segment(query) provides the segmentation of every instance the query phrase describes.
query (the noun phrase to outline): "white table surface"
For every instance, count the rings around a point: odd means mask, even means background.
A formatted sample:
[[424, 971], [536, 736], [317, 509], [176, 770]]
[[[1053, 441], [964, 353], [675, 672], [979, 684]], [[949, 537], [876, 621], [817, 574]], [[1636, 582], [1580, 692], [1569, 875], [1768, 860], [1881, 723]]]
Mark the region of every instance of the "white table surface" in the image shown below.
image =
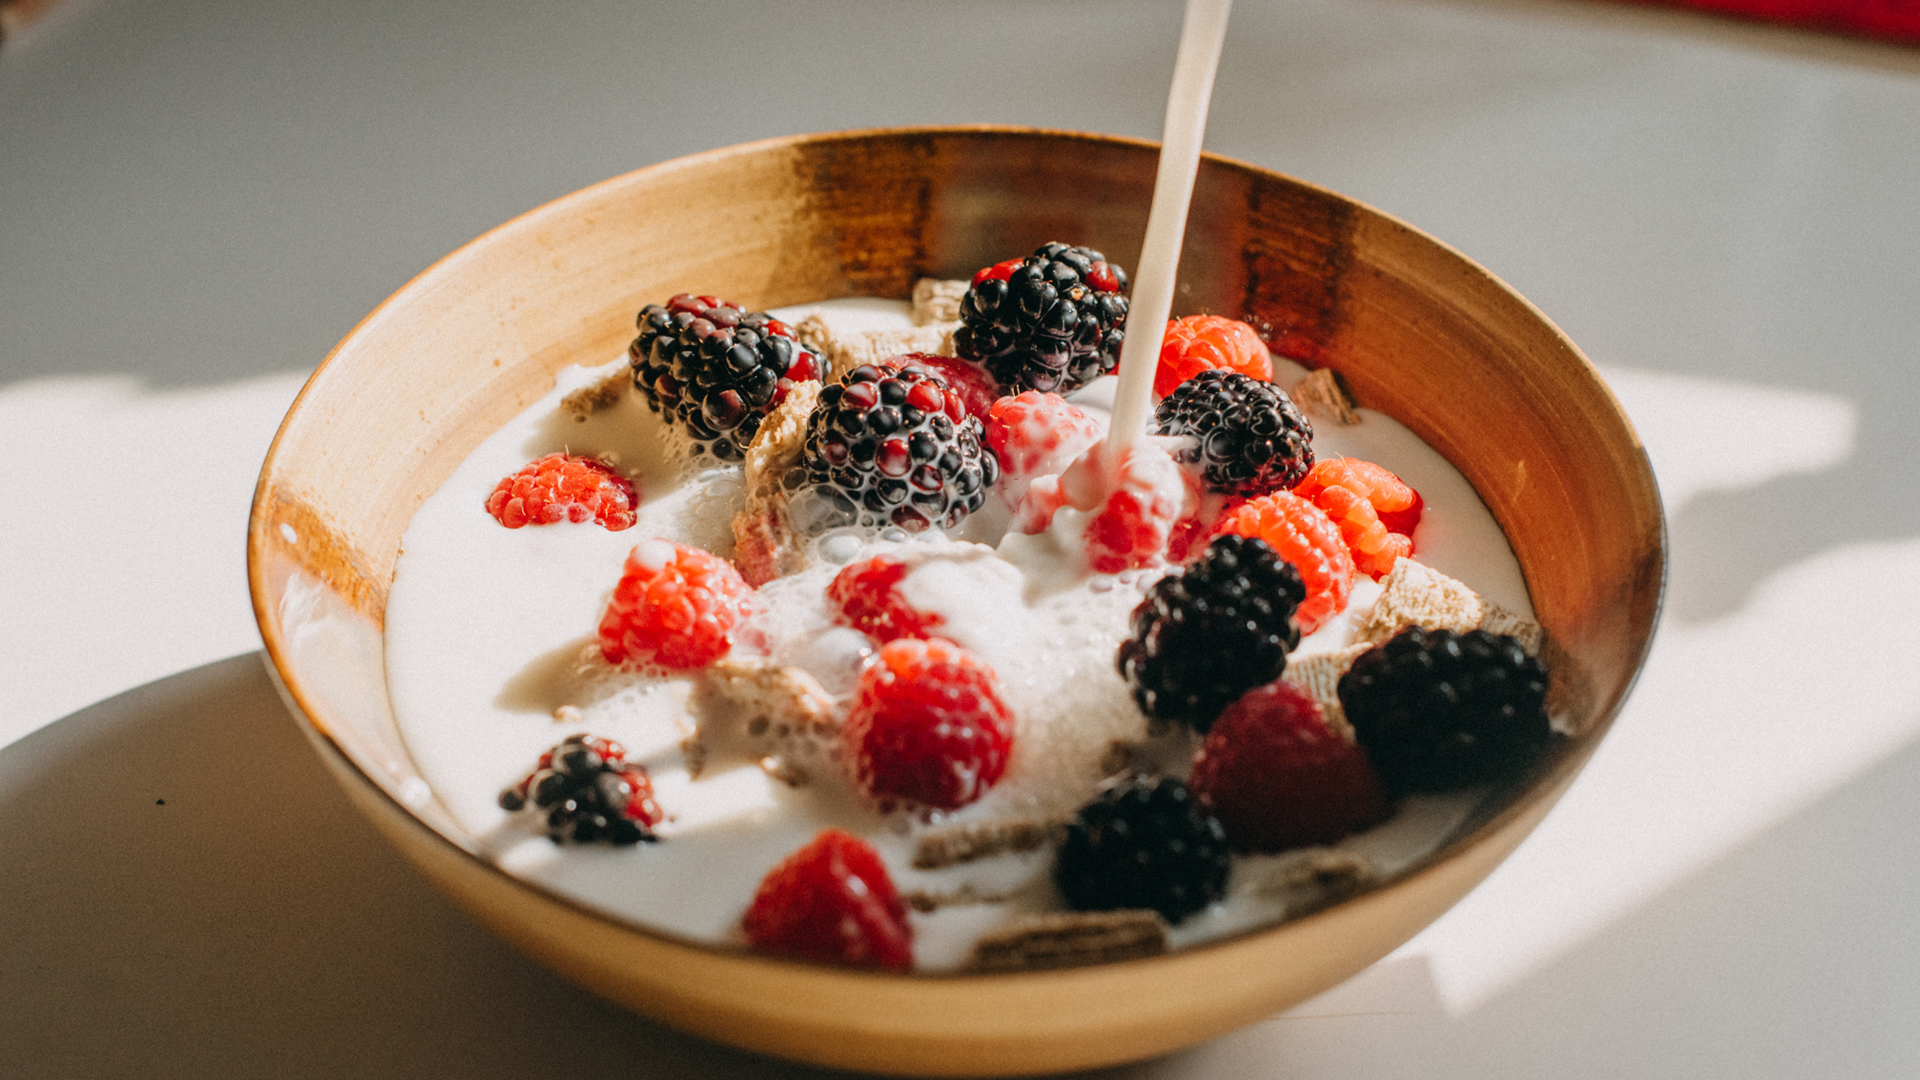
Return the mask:
[[[257, 462], [303, 377], [363, 313], [433, 260], [496, 223], [589, 182], [688, 152], [783, 133], [892, 124], [995, 121], [1156, 136], [1180, 10], [1161, 0], [647, 4], [74, 0], [0, 51], [0, 459], [8, 463], [0, 558], [0, 1076], [776, 1076], [803, 1071], [708, 1045], [618, 1012], [523, 961], [442, 900], [353, 814], [300, 739], [262, 673], [243, 577], [243, 528]], [[1920, 621], [1920, 51], [1578, 0], [1240, 0], [1221, 69], [1207, 147], [1348, 192], [1437, 234], [1511, 281], [1579, 341], [1613, 383], [1649, 445], [1668, 502], [1674, 558], [1662, 631], [1638, 689], [1589, 769], [1539, 831], [1480, 890], [1387, 960], [1317, 1000], [1191, 1051], [1102, 1074], [1118, 1077], [1909, 1077], [1920, 1073]]]

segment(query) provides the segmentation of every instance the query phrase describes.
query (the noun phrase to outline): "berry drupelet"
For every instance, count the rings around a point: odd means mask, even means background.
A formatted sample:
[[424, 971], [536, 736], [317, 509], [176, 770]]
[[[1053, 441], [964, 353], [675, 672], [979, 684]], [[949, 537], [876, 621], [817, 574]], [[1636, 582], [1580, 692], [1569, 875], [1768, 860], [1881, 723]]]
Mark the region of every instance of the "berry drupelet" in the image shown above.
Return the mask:
[[1067, 828], [1056, 863], [1055, 882], [1072, 910], [1152, 909], [1174, 923], [1224, 897], [1230, 866], [1228, 843], [1220, 823], [1199, 806], [1184, 783], [1169, 777], [1135, 777], [1105, 791], [1100, 798], [1080, 809]]
[[1464, 633], [1411, 626], [1357, 658], [1338, 683], [1337, 695], [1357, 737], [1392, 793], [1447, 791], [1512, 775], [1530, 763], [1553, 737], [1544, 705], [1548, 677], [1544, 665], [1513, 638], [1477, 630]]
[[1121, 644], [1116, 661], [1141, 709], [1151, 718], [1187, 724], [1204, 734], [1223, 710], [1249, 689], [1278, 679], [1286, 667], [1286, 653], [1298, 644], [1299, 633], [1292, 616], [1307, 594], [1298, 572], [1261, 539], [1234, 535], [1215, 536], [1199, 559], [1181, 571], [1158, 580], [1131, 616], [1131, 636]]
[[546, 811], [546, 831], [555, 844], [608, 843], [619, 847], [657, 839], [650, 829], [664, 818], [644, 768], [626, 763], [624, 748], [610, 740], [582, 734], [571, 736], [542, 755], [536, 769], [519, 783], [501, 792], [498, 805], [511, 812], [521, 810], [529, 804]]
[[640, 332], [628, 349], [634, 385], [669, 423], [679, 423], [700, 450], [724, 461], [739, 461], [764, 417], [794, 381], [823, 378], [826, 363], [799, 343], [792, 329], [764, 312], [750, 312], [714, 297], [679, 294], [664, 305], [647, 305], [636, 318]]
[[1254, 497], [1289, 488], [1300, 482], [1314, 463], [1311, 423], [1284, 392], [1269, 382], [1234, 371], [1214, 369], [1201, 372], [1180, 385], [1158, 405], [1155, 412], [1156, 434], [1194, 437], [1198, 445], [1176, 455], [1183, 463], [1200, 465], [1203, 483], [1210, 490], [1233, 496]]
[[1096, 250], [1049, 242], [1024, 259], [1006, 261], [978, 272], [960, 304], [961, 327], [955, 333], [955, 347], [963, 358], [980, 362], [1008, 394], [1032, 390], [1066, 394], [1116, 367], [1128, 308], [1126, 274]]
[[824, 388], [808, 422], [801, 462], [795, 473], [829, 501], [830, 511], [813, 525], [862, 524], [872, 526], [895, 525], [912, 532], [955, 526], [983, 505], [987, 488], [999, 478], [998, 461], [983, 448], [981, 422], [966, 412], [962, 399], [940, 375], [916, 363], [893, 370], [865, 364], [847, 373], [842, 382]]

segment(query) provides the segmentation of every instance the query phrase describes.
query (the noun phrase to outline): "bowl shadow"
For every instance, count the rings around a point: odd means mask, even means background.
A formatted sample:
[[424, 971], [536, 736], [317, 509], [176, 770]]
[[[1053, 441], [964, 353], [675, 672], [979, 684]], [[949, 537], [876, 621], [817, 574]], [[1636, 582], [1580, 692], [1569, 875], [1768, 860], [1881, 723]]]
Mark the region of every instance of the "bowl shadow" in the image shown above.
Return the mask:
[[567, 1072], [581, 1075], [754, 1077], [828, 1075], [709, 1044], [646, 1021], [572, 986], [519, 956], [445, 900], [370, 827], [321, 769], [273, 688], [258, 654], [248, 654], [194, 669], [91, 706], [0, 750], [0, 862], [5, 869], [0, 935], [0, 1058], [28, 1075], [65, 1077], [527, 1077]]

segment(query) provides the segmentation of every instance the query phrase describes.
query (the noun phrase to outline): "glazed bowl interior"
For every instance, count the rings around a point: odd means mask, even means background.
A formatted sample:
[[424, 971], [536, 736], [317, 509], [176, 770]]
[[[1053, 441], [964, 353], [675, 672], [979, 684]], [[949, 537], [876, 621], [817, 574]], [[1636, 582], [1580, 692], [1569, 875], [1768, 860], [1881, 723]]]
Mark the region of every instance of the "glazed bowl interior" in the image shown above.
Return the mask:
[[1124, 266], [1135, 264], [1157, 160], [1153, 145], [1106, 137], [994, 127], [859, 132], [774, 140], [667, 162], [577, 192], [496, 229], [435, 265], [373, 312], [320, 367], [286, 419], [261, 474], [249, 537], [251, 592], [272, 667], [299, 719], [358, 806], [435, 881], [508, 940], [591, 989], [683, 1028], [756, 1050], [847, 1068], [948, 1074], [1037, 1073], [1136, 1059], [1200, 1040], [1307, 998], [1386, 954], [1474, 886], [1536, 823], [1584, 762], [1628, 691], [1651, 640], [1666, 557], [1659, 499], [1639, 440], [1580, 352], [1538, 311], [1481, 268], [1419, 231], [1339, 195], [1249, 166], [1209, 157], [1196, 188], [1174, 312], [1237, 315], [1269, 328], [1277, 351], [1339, 373], [1360, 403], [1398, 418], [1464, 473], [1508, 534], [1549, 641], [1557, 712], [1578, 734], [1521, 782], [1497, 793], [1446, 845], [1406, 873], [1323, 913], [1208, 946], [1144, 960], [1011, 975], [889, 976], [833, 969], [679, 941], [588, 910], [495, 870], [418, 779], [386, 698], [382, 614], [401, 536], [415, 510], [475, 445], [549, 389], [558, 369], [622, 356], [640, 307], [682, 291], [717, 294], [758, 309], [853, 295], [905, 298], [919, 276], [955, 277], [1055, 238], [1100, 248]]

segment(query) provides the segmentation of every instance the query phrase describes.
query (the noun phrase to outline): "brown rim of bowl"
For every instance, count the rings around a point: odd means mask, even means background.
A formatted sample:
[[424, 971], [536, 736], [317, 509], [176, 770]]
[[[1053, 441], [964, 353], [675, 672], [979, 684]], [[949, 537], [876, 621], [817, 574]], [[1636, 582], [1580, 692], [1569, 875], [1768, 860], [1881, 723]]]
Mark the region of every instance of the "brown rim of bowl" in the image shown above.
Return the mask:
[[[1347, 903], [1281, 922], [1258, 926], [1154, 956], [1036, 972], [873, 973], [819, 962], [767, 955], [748, 948], [687, 938], [617, 916], [509, 873], [426, 824], [361, 767], [315, 717], [313, 705], [297, 685], [287, 679], [286, 649], [267, 589], [263, 559], [271, 506], [269, 478], [292, 419], [346, 344], [403, 299], [428, 284], [468, 250], [507, 230], [524, 228], [578, 198], [641, 174], [659, 174], [777, 147], [870, 139], [979, 133], [1090, 142], [1158, 150], [1154, 141], [1079, 131], [993, 124], [962, 124], [860, 129], [777, 137], [713, 149], [646, 166], [570, 192], [495, 226], [439, 259], [385, 299], [340, 340], [305, 383], [269, 446], [252, 504], [247, 545], [250, 594], [273, 680], [310, 735], [321, 741], [326, 751], [416, 830], [502, 882], [606, 924], [666, 943], [772, 965], [808, 968], [850, 976], [927, 981], [1019, 979], [1034, 974], [1056, 976], [1084, 970], [1162, 963], [1175, 956], [1220, 948], [1326, 915]], [[1522, 775], [1489, 791], [1451, 840], [1350, 900], [1396, 892], [1434, 873], [1545, 800], [1557, 800], [1609, 730], [1642, 673], [1663, 611], [1669, 555], [1665, 508], [1655, 506], [1659, 557], [1648, 626], [1625, 684], [1577, 738], [1560, 741], [1559, 748]], [[1658, 489], [1649, 460], [1627, 413], [1585, 355], [1545, 313], [1500, 278], [1447, 243], [1390, 214], [1332, 190], [1233, 158], [1206, 152], [1209, 163], [1296, 185], [1353, 205], [1440, 248], [1535, 316], [1585, 369], [1635, 442], [1635, 459], [1657, 497]]]

